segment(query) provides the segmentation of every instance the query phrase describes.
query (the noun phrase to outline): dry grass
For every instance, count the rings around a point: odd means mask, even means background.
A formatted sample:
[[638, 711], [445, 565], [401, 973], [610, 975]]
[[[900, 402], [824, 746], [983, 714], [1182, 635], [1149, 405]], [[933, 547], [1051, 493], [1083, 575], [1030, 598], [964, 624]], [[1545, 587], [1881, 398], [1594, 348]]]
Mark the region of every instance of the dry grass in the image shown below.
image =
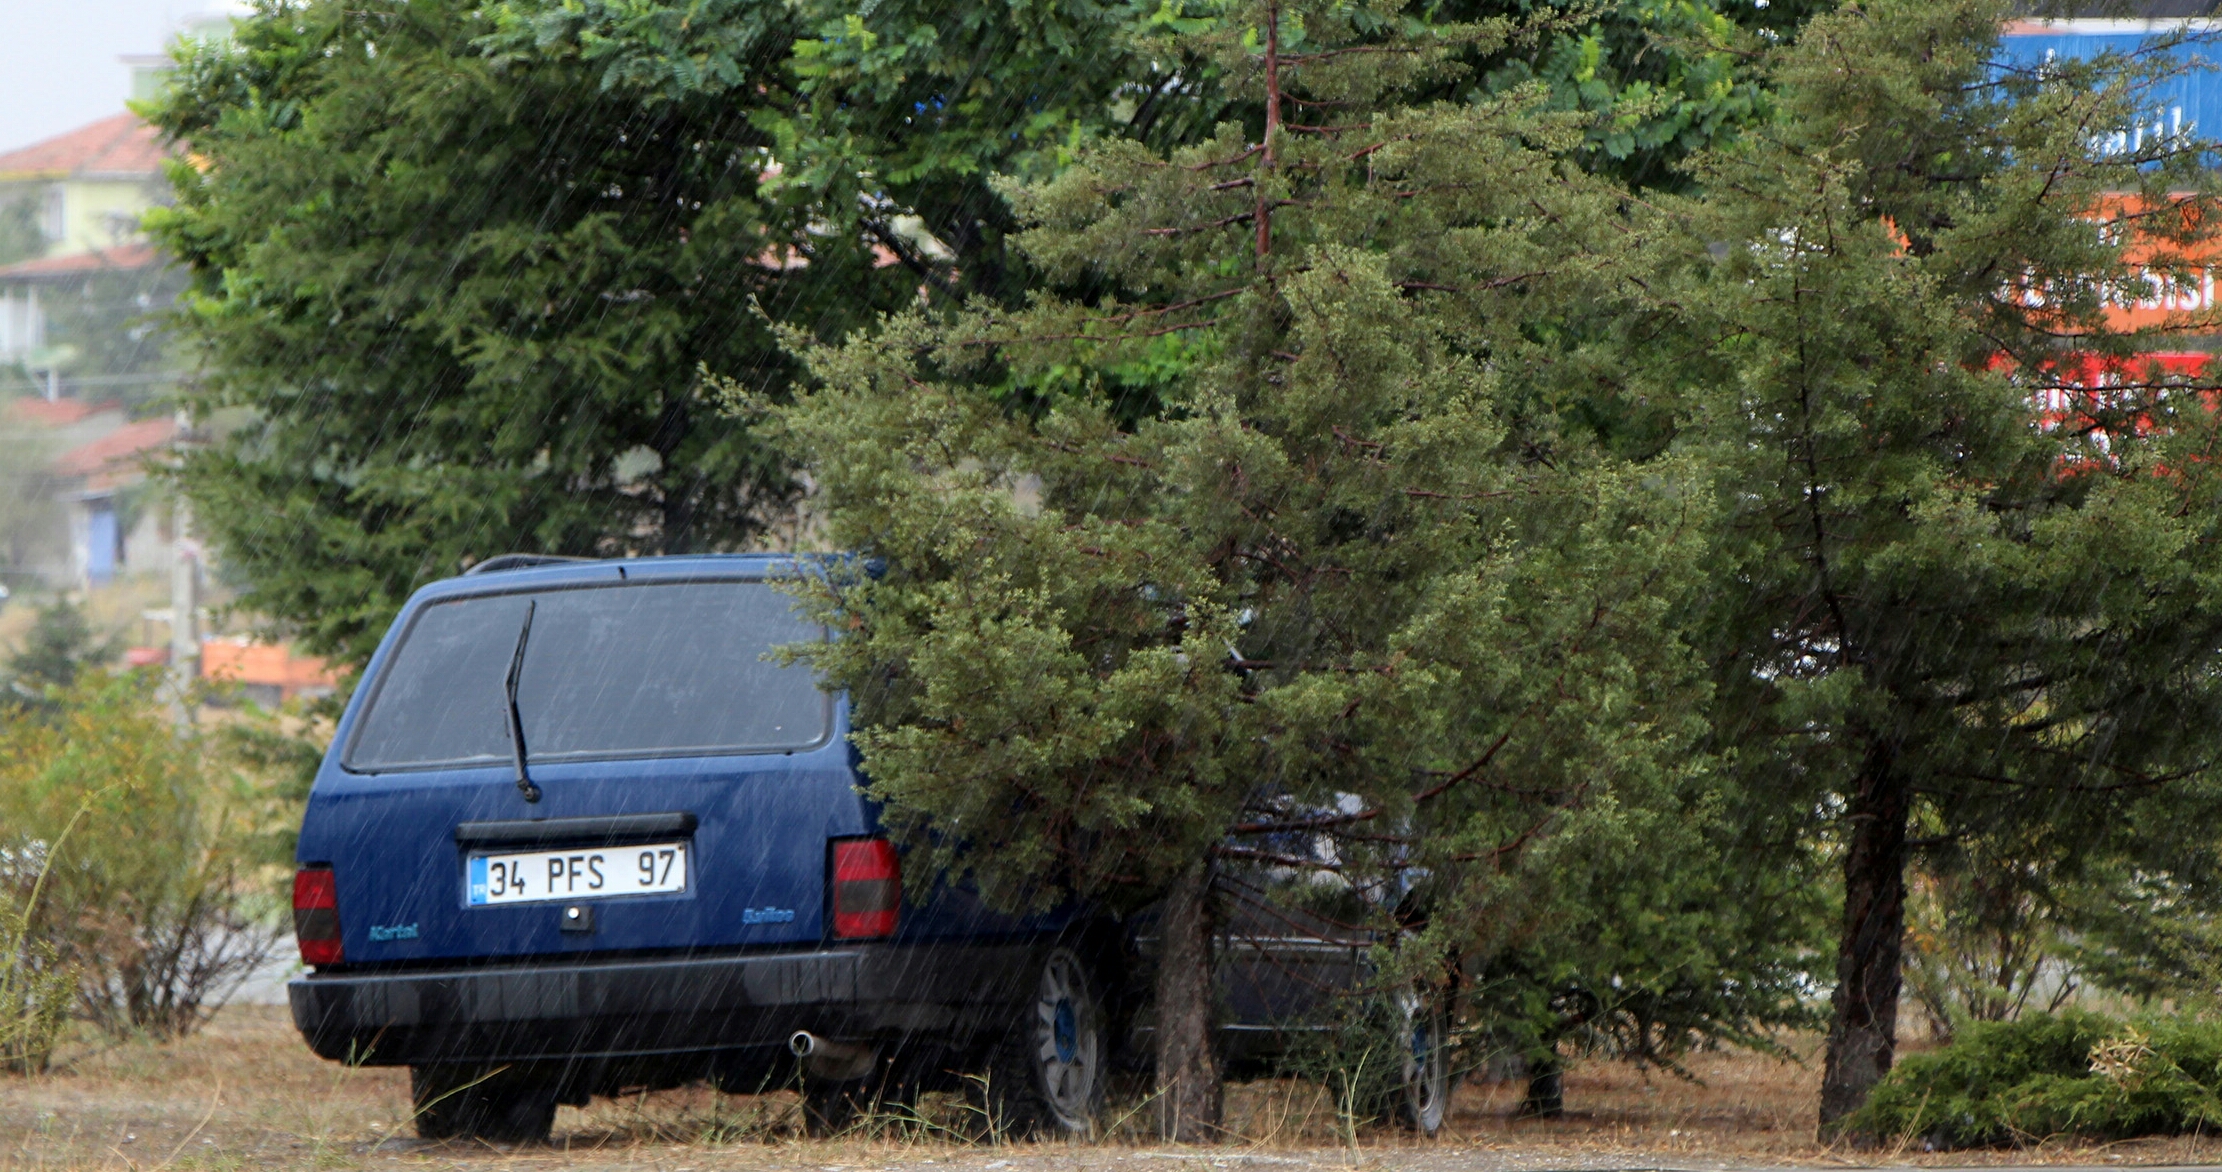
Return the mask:
[[1090, 1172], [1123, 1163], [1138, 1172], [1162, 1165], [1289, 1165], [1292, 1169], [1365, 1167], [1423, 1172], [1487, 1172], [1515, 1168], [1640, 1168], [1802, 1164], [2193, 1163], [2222, 1158], [2222, 1146], [2186, 1139], [2097, 1148], [2051, 1147], [2014, 1153], [1833, 1152], [1812, 1143], [1815, 1067], [1742, 1054], [1703, 1055], [1689, 1065], [1697, 1081], [1605, 1063], [1578, 1064], [1566, 1078], [1567, 1117], [1549, 1121], [1515, 1120], [1517, 1086], [1468, 1084], [1444, 1138], [1428, 1143], [1382, 1128], [1360, 1129], [1355, 1149], [1330, 1097], [1308, 1084], [1272, 1081], [1233, 1088], [1228, 1120], [1237, 1137], [1221, 1148], [1166, 1151], [1134, 1119], [1096, 1144], [966, 1145], [915, 1126], [905, 1135], [809, 1142], [795, 1138], [793, 1096], [731, 1097], [694, 1089], [560, 1110], [556, 1145], [507, 1151], [477, 1144], [423, 1145], [410, 1138], [405, 1071], [347, 1068], [310, 1056], [279, 1008], [243, 1006], [225, 1010], [206, 1032], [179, 1044], [77, 1045], [48, 1077], [0, 1080], [0, 1172], [88, 1168], [159, 1172], [277, 1167], [300, 1169], [466, 1168], [653, 1169], [662, 1172], [795, 1168], [826, 1172]]

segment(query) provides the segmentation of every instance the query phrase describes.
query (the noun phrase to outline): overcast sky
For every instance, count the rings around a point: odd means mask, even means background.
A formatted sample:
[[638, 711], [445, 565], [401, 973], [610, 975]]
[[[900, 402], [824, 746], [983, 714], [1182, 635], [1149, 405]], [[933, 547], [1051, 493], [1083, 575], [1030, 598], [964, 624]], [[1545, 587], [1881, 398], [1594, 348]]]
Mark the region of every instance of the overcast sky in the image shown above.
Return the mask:
[[130, 93], [130, 71], [118, 55], [158, 53], [187, 17], [235, 8], [224, 0], [0, 0], [0, 111], [0, 152], [24, 146], [121, 111]]

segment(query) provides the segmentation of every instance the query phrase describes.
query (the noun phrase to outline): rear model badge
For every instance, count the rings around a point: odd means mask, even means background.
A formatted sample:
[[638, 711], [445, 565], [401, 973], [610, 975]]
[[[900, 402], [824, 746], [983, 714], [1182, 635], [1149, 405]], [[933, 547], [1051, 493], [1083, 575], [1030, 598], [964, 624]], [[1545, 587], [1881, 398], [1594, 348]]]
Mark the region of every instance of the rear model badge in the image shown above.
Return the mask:
[[796, 917], [796, 910], [783, 908], [766, 907], [764, 908], [744, 908], [742, 922], [747, 925], [777, 923], [792, 923]]
[[416, 923], [388, 926], [371, 926], [370, 931], [370, 939], [374, 942], [385, 942], [397, 940], [413, 940], [419, 938], [419, 929]]

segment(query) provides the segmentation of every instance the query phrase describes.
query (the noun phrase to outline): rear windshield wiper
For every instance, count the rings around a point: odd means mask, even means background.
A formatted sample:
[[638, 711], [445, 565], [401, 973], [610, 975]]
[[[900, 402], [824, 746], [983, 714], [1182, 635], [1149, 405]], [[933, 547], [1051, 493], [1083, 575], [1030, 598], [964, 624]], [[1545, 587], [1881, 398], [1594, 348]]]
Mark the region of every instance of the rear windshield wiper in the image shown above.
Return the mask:
[[512, 746], [516, 785], [527, 802], [539, 802], [543, 792], [530, 778], [527, 769], [527, 750], [517, 700], [520, 677], [536, 607], [536, 600], [529, 600], [505, 681], [505, 691], [508, 726]]

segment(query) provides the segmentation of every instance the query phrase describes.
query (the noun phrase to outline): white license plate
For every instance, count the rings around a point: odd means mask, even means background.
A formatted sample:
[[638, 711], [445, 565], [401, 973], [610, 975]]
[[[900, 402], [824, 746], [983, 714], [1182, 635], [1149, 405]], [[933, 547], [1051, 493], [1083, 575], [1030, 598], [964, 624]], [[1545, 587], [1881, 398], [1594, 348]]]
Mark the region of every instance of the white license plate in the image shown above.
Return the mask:
[[687, 844], [681, 841], [618, 847], [507, 853], [478, 853], [468, 857], [467, 874], [468, 903], [473, 906], [549, 901], [563, 901], [685, 892], [689, 881]]

